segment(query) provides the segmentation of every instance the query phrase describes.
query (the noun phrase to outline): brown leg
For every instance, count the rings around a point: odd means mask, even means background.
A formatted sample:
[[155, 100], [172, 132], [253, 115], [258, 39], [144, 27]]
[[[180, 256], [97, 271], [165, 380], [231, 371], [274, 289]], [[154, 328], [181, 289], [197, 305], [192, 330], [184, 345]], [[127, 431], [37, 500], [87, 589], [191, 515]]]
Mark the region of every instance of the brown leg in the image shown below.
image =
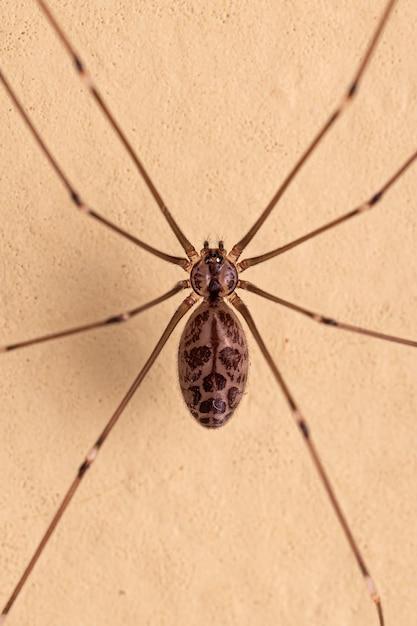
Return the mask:
[[358, 92], [360, 82], [367, 67], [390, 15], [395, 4], [396, 0], [389, 0], [366, 50], [365, 54], [347, 90], [343, 96], [339, 104], [335, 109], [291, 170], [258, 219], [242, 239], [234, 245], [229, 255], [230, 260], [234, 262], [239, 258], [243, 250], [257, 233], [296, 175], [337, 120], [342, 114]]
[[2, 346], [0, 344], [0, 353], [6, 352], [56, 339], [65, 337], [90, 330], [102, 327], [125, 322], [142, 312], [168, 299], [183, 289], [189, 288], [189, 280], [185, 280], [179, 282], [169, 291], [155, 299], [138, 307], [112, 316], [103, 320], [58, 332], [49, 334], [36, 338]]
[[165, 253], [140, 240], [103, 216], [90, 207], [84, 202], [67, 177], [39, 134], [8, 81], [0, 70], [0, 80], [8, 93], [20, 115], [23, 119], [54, 170], [69, 193], [71, 201], [73, 202], [77, 209], [126, 238], [145, 250], [166, 261], [180, 266], [187, 271], [190, 265], [190, 261], [184, 258], [176, 257]]
[[181, 304], [175, 312], [151, 354], [101, 433], [81, 464], [74, 479], [66, 493], [34, 553], [1, 613], [0, 618], [0, 624], [3, 624], [11, 608], [41, 555], [53, 532], [57, 526], [87, 471], [95, 460], [103, 444], [116, 424], [119, 418], [158, 356], [177, 324], [198, 299], [192, 292]]
[[198, 255], [195, 249], [185, 236], [175, 221], [160, 194], [156, 188], [145, 168], [135, 151], [105, 102], [101, 94], [98, 90], [79, 55], [77, 53], [66, 35], [56, 20], [48, 6], [44, 0], [37, 0], [38, 4], [64, 46], [66, 50], [73, 60], [74, 67], [85, 84], [87, 88], [103, 113], [118, 136], [131, 158], [168, 223], [190, 260], [197, 259]]
[[380, 626], [384, 626], [384, 620], [381, 601], [374, 582], [345, 516], [342, 510], [312, 439], [310, 429], [293, 396], [265, 344], [247, 307], [235, 292], [228, 298], [245, 319], [276, 380], [282, 391], [289, 406], [295, 422], [301, 434], [309, 452], [314, 465], [340, 524], [366, 583], [370, 596], [376, 607]]
[[401, 166], [384, 184], [376, 193], [371, 196], [368, 200], [352, 210], [295, 240], [283, 246], [258, 256], [244, 259], [237, 265], [240, 273], [250, 267], [268, 260], [285, 252], [326, 231], [343, 223], [354, 217], [372, 209], [382, 198], [386, 192], [406, 171], [417, 159], [417, 151], [415, 151]]
[[256, 294], [300, 313], [319, 323], [364, 335], [384, 340], [414, 347], [417, 347], [417, 341], [390, 335], [349, 324], [338, 321], [332, 318], [326, 317], [321, 314], [312, 311], [273, 295], [263, 290], [247, 281], [239, 281], [238, 287]]

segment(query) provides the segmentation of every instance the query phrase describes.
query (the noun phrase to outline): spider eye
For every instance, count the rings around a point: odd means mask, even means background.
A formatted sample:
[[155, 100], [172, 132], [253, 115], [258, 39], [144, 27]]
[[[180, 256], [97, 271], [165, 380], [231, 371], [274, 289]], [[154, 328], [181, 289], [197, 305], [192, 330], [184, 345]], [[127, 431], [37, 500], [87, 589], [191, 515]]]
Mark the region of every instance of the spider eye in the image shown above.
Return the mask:
[[224, 259], [221, 255], [217, 255], [215, 252], [210, 253], [212, 254], [207, 255], [205, 259], [205, 263], [209, 264], [210, 263], [213, 261], [215, 261], [217, 265], [218, 264], [222, 263]]

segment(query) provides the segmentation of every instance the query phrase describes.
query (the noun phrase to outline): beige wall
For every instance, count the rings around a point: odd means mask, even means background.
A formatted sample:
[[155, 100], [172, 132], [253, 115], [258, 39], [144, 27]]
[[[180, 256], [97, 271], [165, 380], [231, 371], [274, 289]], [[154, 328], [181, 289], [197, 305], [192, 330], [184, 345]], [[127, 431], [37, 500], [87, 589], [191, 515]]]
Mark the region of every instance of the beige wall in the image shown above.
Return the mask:
[[[10, 626], [106, 626], [111, 625], [188, 626], [358, 626], [376, 624], [376, 616], [354, 562], [278, 389], [251, 339], [251, 371], [247, 395], [229, 426], [218, 432], [206, 432], [186, 413], [175, 377], [178, 329], [108, 442], [10, 616]], [[229, 247], [248, 229], [348, 83], [385, 2], [284, 0], [255, 2], [53, 1], [53, 6], [181, 225], [199, 248], [204, 238], [222, 236]], [[323, 327], [249, 295], [245, 299], [306, 414], [337, 491], [383, 595], [388, 626], [412, 626], [416, 619], [416, 351]], [[141, 366], [176, 304], [172, 301], [126, 325], [1, 356], [0, 485], [0, 599], [4, 602], [82, 458]], [[64, 190], [0, 88], [1, 198], [1, 344], [97, 319], [151, 299], [182, 277], [181, 271], [146, 254], [75, 212]], [[354, 105], [301, 174], [247, 252], [253, 255], [289, 241], [367, 199], [416, 147], [417, 74], [415, 57], [416, 7], [412, 0], [401, 0]], [[173, 253], [181, 252], [130, 161], [78, 81], [63, 50], [33, 3], [2, 0], [0, 28], [1, 64], [57, 157], [88, 203], [150, 243]], [[375, 211], [247, 273], [247, 278], [277, 294], [343, 320], [406, 337], [417, 337], [416, 167], [397, 184]]]

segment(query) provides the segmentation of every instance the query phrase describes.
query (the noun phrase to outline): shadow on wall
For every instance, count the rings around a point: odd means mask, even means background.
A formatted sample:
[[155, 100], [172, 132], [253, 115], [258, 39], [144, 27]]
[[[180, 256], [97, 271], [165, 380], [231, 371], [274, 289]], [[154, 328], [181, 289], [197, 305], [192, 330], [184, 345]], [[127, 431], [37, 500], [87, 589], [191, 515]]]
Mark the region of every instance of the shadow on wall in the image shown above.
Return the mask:
[[[93, 421], [97, 434], [120, 402], [153, 348], [169, 318], [185, 294], [180, 294], [124, 323], [111, 325], [20, 349], [15, 354], [24, 378], [24, 384], [34, 404], [42, 404], [58, 430], [63, 429], [63, 435], [73, 433], [79, 428], [81, 433], [86, 420]], [[119, 251], [129, 245], [110, 234], [108, 239], [115, 242], [107, 247], [107, 239], [98, 226], [98, 235], [86, 245], [81, 244], [66, 248], [63, 241], [55, 240], [50, 251], [50, 271], [40, 270], [40, 288], [35, 284], [32, 289], [36, 301], [38, 291], [41, 304], [33, 309], [29, 332], [17, 333], [13, 339], [24, 340], [101, 320], [147, 302], [172, 286], [175, 281], [168, 276], [154, 285], [135, 269], [135, 265], [129, 257], [135, 255], [134, 260], [143, 258], [147, 272], [156, 261], [134, 248], [121, 256]], [[132, 403], [146, 410], [147, 404], [155, 406], [146, 380], [148, 394], [139, 389]], [[171, 338], [165, 349], [176, 355], [175, 339]], [[154, 367], [148, 377], [152, 377], [151, 390], [158, 386]], [[45, 294], [53, 294], [49, 303], [45, 303]], [[183, 277], [176, 267], [176, 280]], [[45, 316], [49, 322], [45, 329]]]

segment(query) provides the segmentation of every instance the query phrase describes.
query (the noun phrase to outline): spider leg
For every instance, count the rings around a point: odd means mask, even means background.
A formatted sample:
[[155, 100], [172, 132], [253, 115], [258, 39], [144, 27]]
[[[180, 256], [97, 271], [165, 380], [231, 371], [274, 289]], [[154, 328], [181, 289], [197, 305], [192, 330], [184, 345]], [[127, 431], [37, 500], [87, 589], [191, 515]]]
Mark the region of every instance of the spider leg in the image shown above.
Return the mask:
[[230, 260], [234, 262], [239, 258], [242, 252], [259, 230], [299, 171], [334, 124], [339, 119], [358, 92], [360, 83], [364, 73], [368, 66], [371, 58], [380, 39], [383, 30], [395, 5], [396, 0], [389, 0], [370, 41], [353, 79], [338, 105], [333, 111], [307, 148], [302, 154], [259, 217], [243, 238], [234, 245], [229, 255]]
[[28, 127], [39, 146], [59, 178], [69, 193], [71, 201], [80, 212], [90, 217], [149, 252], [166, 261], [180, 266], [187, 271], [191, 262], [184, 258], [177, 257], [170, 255], [155, 248], [126, 231], [96, 211], [85, 203], [60, 166], [41, 137], [10, 84], [2, 72], [0, 70], [0, 80], [22, 118]]
[[97, 322], [87, 324], [62, 331], [45, 335], [31, 339], [11, 344], [0, 346], [0, 353], [10, 351], [40, 343], [69, 336], [90, 330], [116, 324], [123, 323], [129, 320], [133, 317], [150, 308], [168, 299], [183, 289], [189, 288], [189, 280], [184, 280], [179, 282], [169, 291], [155, 299], [135, 308], [112, 316]]
[[349, 331], [383, 340], [397, 343], [408, 346], [417, 347], [417, 341], [399, 337], [363, 328], [358, 326], [345, 323], [323, 315], [305, 308], [273, 295], [267, 292], [247, 281], [239, 281], [238, 287], [256, 294], [302, 314], [319, 323]]
[[281, 389], [288, 404], [295, 422], [302, 436], [314, 465], [350, 547], [367, 586], [370, 596], [376, 607], [380, 626], [384, 626], [384, 619], [381, 601], [380, 597], [363, 556], [339, 502], [312, 438], [309, 425], [297, 404], [294, 397], [265, 344], [246, 305], [235, 292], [228, 298], [232, 305], [239, 311], [246, 321], [278, 384]]
[[198, 257], [198, 253], [185, 236], [171, 214], [169, 210], [127, 137], [116, 120], [88, 72], [83, 61], [77, 53], [71, 43], [44, 0], [37, 0], [39, 6], [59, 38], [68, 53], [72, 58], [74, 67], [99, 107], [116, 133], [132, 160], [169, 225], [190, 260], [192, 260]]
[[386, 192], [406, 171], [414, 162], [417, 158], [417, 149], [401, 166], [383, 185], [379, 190], [375, 193], [365, 202], [346, 213], [314, 230], [301, 237], [296, 239], [291, 242], [271, 251], [255, 257], [243, 259], [237, 266], [240, 272], [250, 267], [268, 260], [285, 252], [303, 243], [308, 240], [341, 224], [356, 216], [372, 209], [382, 198]]
[[43, 551], [79, 486], [84, 476], [95, 460], [103, 444], [118, 421], [121, 415], [155, 361], [177, 324], [198, 299], [192, 292], [180, 305], [173, 315], [148, 359], [138, 374], [99, 436], [81, 464], [74, 479], [69, 487], [35, 551], [2, 611], [0, 615], [0, 624], [3, 624], [12, 607]]

